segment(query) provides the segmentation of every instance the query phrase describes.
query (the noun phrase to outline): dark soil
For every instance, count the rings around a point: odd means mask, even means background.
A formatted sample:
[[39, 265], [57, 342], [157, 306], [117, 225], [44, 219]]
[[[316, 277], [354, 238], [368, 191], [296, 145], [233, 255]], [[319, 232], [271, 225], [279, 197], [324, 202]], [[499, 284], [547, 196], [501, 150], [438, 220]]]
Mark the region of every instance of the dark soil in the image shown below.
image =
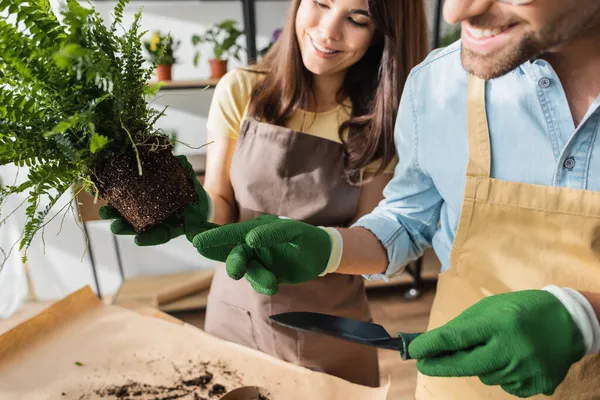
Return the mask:
[[[201, 397], [199, 392], [203, 392], [207, 389], [206, 384], [193, 385], [189, 383], [185, 384], [179, 380], [171, 386], [149, 385], [136, 382], [132, 382], [122, 385], [107, 386], [94, 392], [98, 397], [105, 398], [128, 399], [130, 400], [143, 397], [145, 399], [150, 398], [154, 400], [173, 400], [183, 398], [183, 397], [193, 395], [195, 399], [206, 400], [205, 397]], [[212, 387], [220, 386], [224, 389], [217, 395], [222, 395], [226, 393], [225, 388], [221, 385], [215, 385]], [[212, 388], [208, 395], [212, 397], [218, 394], [212, 394]]]
[[212, 381], [213, 377], [212, 373], [208, 373], [206, 374], [201, 376], [197, 378], [183, 381], [184, 386], [199, 386], [203, 388], [206, 388], [208, 384]]
[[226, 389], [223, 385], [217, 384], [215, 384], [209, 392], [209, 396], [212, 397], [218, 396], [222, 395], [226, 393]]
[[185, 205], [197, 200], [197, 195], [194, 189], [193, 183], [189, 181], [184, 171], [172, 154], [172, 149], [166, 141], [154, 146], [149, 143], [138, 147], [142, 168], [142, 173], [140, 177], [134, 151], [132, 150], [98, 165], [95, 172], [94, 180], [99, 189], [99, 195], [117, 209], [134, 228], [137, 232], [142, 232], [158, 224]]
[[[194, 363], [190, 360], [191, 367], [183, 372], [174, 365], [176, 376], [173, 384], [168, 386], [154, 385], [131, 381], [121, 385], [109, 385], [95, 390], [87, 395], [82, 396], [79, 400], [85, 400], [93, 398], [101, 398], [125, 400], [174, 400], [181, 399], [206, 400], [215, 398], [219, 399], [227, 393], [227, 388], [223, 385], [216, 382], [215, 374], [239, 378], [236, 372], [230, 370], [224, 365], [219, 363], [214, 365], [207, 363]], [[212, 372], [207, 371], [210, 368]]]

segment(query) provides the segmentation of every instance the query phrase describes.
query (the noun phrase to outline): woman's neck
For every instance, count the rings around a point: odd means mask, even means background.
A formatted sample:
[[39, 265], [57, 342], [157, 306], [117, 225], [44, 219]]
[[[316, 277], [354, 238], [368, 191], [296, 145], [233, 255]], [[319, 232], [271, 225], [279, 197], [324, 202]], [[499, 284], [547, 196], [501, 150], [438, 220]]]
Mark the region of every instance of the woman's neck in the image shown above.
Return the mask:
[[313, 112], [323, 112], [328, 111], [338, 106], [338, 93], [343, 84], [345, 77], [345, 72], [341, 72], [336, 74], [323, 76], [319, 75], [313, 75], [312, 82], [312, 88], [314, 95], [315, 101]]

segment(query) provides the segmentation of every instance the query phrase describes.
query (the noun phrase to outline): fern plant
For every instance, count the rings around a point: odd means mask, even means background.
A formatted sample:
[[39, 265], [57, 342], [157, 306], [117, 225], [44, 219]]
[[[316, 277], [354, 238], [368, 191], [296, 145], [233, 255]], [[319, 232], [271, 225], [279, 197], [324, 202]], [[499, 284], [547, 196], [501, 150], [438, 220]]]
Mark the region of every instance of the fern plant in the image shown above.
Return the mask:
[[[29, 191], [26, 207], [26, 225], [20, 241], [20, 248], [27, 250], [34, 236], [46, 223], [48, 214], [59, 198], [75, 184], [97, 195], [98, 191], [93, 174], [97, 162], [133, 149], [138, 158], [138, 170], [142, 173], [138, 150], [153, 138], [164, 136], [152, 126], [164, 112], [152, 109], [145, 99], [157, 93], [158, 87], [146, 85], [161, 57], [145, 69], [141, 38], [146, 32], [140, 32], [141, 11], [135, 15], [132, 25], [127, 29], [121, 27], [124, 9], [129, 0], [119, 0], [113, 12], [114, 20], [111, 26], [105, 26], [100, 16], [89, 3], [84, 7], [76, 0], [67, 0], [61, 9], [62, 19], [54, 14], [48, 0], [0, 0], [0, 13], [8, 14], [8, 18], [0, 18], [0, 165], [13, 163], [21, 167], [28, 166], [28, 175], [24, 184], [0, 186], [0, 207], [11, 194]], [[11, 214], [2, 216], [1, 224]]]

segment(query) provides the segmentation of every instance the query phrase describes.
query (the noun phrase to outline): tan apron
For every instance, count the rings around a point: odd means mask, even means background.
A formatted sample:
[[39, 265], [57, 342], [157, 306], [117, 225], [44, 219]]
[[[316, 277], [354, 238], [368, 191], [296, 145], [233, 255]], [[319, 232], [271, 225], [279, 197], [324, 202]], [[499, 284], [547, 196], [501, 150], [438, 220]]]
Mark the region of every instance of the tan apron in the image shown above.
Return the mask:
[[[277, 295], [269, 297], [256, 293], [245, 279], [234, 281], [228, 277], [224, 268], [218, 268], [213, 281], [208, 302], [205, 329], [213, 335], [259, 350], [283, 360], [343, 378], [354, 383], [370, 386], [379, 386], [379, 377], [377, 353], [375, 349], [309, 333], [304, 333], [274, 325], [267, 319], [271, 314], [294, 311], [313, 311], [349, 317], [367, 321], [371, 319], [362, 277], [332, 274], [308, 283], [296, 285], [281, 285]], [[356, 213], [360, 189], [350, 185], [343, 179], [344, 170], [342, 145], [332, 141], [273, 125], [246, 119], [243, 123], [231, 165], [231, 179], [239, 212], [239, 220], [243, 221], [265, 214], [284, 216], [321, 226], [347, 226]]]
[[[550, 284], [598, 293], [600, 286], [600, 192], [537, 185], [497, 180], [490, 177], [491, 161], [490, 139], [485, 108], [485, 82], [472, 76], [469, 81], [468, 106], [468, 124], [469, 158], [463, 206], [451, 255], [451, 268], [440, 275], [430, 320], [429, 329], [441, 326], [484, 297], [497, 294], [527, 289], [539, 289]], [[497, 386], [486, 386], [476, 378], [435, 378], [419, 375], [416, 396], [417, 400], [432, 399], [516, 399]], [[532, 397], [543, 399], [600, 400], [600, 354], [586, 357], [571, 368], [567, 377], [552, 397], [540, 396]]]

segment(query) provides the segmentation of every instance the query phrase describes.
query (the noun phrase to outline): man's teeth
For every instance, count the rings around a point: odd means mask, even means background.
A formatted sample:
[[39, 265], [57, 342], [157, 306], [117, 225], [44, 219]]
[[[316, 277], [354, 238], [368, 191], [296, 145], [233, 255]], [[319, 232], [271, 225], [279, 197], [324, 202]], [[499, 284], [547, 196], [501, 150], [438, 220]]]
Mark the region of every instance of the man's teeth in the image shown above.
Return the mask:
[[494, 36], [498, 35], [504, 31], [503, 29], [492, 29], [494, 30], [487, 29], [483, 30], [468, 26], [467, 27], [468, 32], [475, 38], [478, 39], [494, 37]]
[[312, 42], [316, 49], [323, 53], [332, 54], [336, 52], [336, 50], [334, 50], [328, 49], [320, 45], [316, 42], [313, 40]]

